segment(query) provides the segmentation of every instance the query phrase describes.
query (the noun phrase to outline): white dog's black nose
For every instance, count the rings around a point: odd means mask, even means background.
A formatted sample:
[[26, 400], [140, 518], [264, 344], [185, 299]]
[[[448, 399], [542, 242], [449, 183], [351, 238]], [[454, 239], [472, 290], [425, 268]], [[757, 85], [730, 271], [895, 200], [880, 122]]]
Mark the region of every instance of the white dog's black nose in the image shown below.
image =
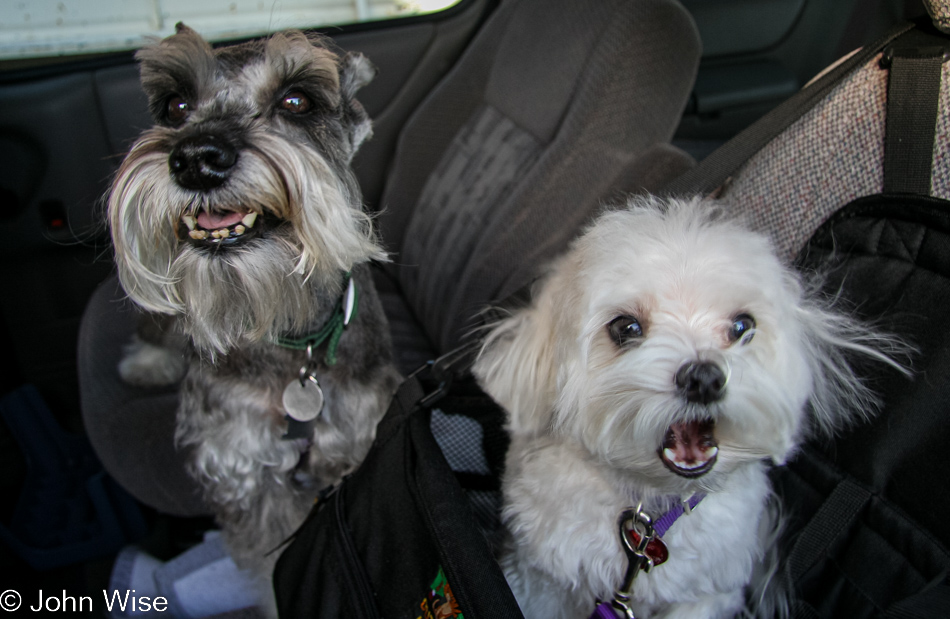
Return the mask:
[[181, 139], [170, 153], [168, 161], [171, 174], [176, 183], [184, 188], [199, 191], [207, 191], [223, 184], [229, 176], [237, 160], [237, 150], [227, 141], [212, 135], [205, 134]]
[[685, 395], [688, 402], [699, 403], [706, 405], [721, 399], [725, 392], [726, 376], [719, 366], [710, 362], [695, 361], [687, 363], [680, 367], [675, 376], [676, 385]]

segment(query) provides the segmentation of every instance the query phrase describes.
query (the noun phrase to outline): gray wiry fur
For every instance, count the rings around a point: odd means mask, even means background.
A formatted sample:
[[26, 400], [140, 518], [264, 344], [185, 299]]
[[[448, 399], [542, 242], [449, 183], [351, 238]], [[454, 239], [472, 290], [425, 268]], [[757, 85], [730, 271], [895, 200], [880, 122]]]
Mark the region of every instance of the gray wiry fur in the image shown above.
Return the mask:
[[[120, 280], [128, 295], [146, 311], [171, 317], [165, 336], [186, 339], [187, 372], [181, 387], [176, 440], [192, 452], [191, 472], [205, 489], [237, 564], [268, 570], [273, 558], [264, 558], [300, 524], [319, 490], [355, 468], [367, 452], [379, 420], [399, 379], [391, 358], [388, 329], [365, 263], [385, 257], [374, 236], [349, 164], [361, 142], [372, 134], [369, 119], [353, 95], [376, 71], [361, 55], [336, 53], [325, 40], [292, 30], [266, 39], [214, 50], [193, 31], [179, 23], [176, 34], [139, 52], [142, 82], [157, 124], [135, 143], [114, 180], [108, 206]], [[324, 347], [316, 350], [316, 375], [325, 395], [325, 406], [310, 440], [281, 440], [286, 424], [281, 398], [284, 388], [297, 378], [306, 353], [276, 346], [276, 337], [314, 333], [326, 323], [341, 295], [345, 272], [352, 272], [359, 294], [358, 314], [340, 338], [337, 365], [323, 363]], [[174, 175], [175, 150], [195, 141], [227, 145], [237, 154], [223, 181], [197, 187]], [[156, 354], [154, 336], [133, 346], [122, 370], [128, 380], [142, 384], [175, 378], [177, 356]], [[253, 232], [231, 244], [190, 241], [186, 219], [256, 214]], [[312, 105], [306, 113], [288, 112], [282, 101], [303, 94]], [[177, 120], [166, 110], [183, 100], [187, 114]], [[151, 376], [147, 365], [158, 359]]]

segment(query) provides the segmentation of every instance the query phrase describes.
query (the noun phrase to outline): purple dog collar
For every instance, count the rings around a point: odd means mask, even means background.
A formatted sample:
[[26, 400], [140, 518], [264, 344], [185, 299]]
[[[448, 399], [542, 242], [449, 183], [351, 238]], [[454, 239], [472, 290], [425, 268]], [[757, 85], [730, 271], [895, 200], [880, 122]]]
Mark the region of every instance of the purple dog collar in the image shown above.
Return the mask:
[[696, 493], [687, 500], [676, 504], [675, 506], [654, 522], [653, 526], [655, 533], [658, 537], [662, 537], [676, 521], [681, 516], [687, 511], [687, 505], [689, 510], [695, 508], [705, 497], [705, 493]]
[[619, 615], [613, 608], [609, 602], [604, 602], [598, 605], [589, 619], [618, 619]]

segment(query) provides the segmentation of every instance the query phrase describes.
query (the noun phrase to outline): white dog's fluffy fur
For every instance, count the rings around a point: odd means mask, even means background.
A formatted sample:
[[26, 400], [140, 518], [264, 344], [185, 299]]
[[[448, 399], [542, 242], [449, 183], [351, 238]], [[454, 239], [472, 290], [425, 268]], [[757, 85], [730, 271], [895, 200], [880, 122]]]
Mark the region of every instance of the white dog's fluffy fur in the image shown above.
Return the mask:
[[[633, 595], [637, 619], [728, 617], [743, 609], [752, 572], [761, 568], [774, 527], [766, 507], [772, 492], [766, 476], [767, 462], [783, 463], [812, 432], [832, 432], [875, 409], [875, 397], [853, 372], [845, 355], [864, 355], [900, 368], [891, 358], [907, 351], [901, 343], [834, 311], [805, 287], [797, 275], [777, 259], [768, 240], [721, 216], [701, 200], [663, 202], [649, 198], [632, 200], [625, 209], [604, 213], [535, 287], [532, 304], [493, 326], [474, 369], [482, 385], [508, 412], [512, 442], [506, 464], [503, 518], [512, 538], [501, 560], [510, 584], [528, 619], [585, 618], [621, 584], [627, 563], [618, 534], [618, 515], [638, 503], [656, 519], [681, 499], [700, 491], [708, 494], [692, 514], [682, 516], [664, 537], [671, 558], [636, 579]], [[701, 396], [684, 369], [697, 364], [713, 369], [712, 395]]]

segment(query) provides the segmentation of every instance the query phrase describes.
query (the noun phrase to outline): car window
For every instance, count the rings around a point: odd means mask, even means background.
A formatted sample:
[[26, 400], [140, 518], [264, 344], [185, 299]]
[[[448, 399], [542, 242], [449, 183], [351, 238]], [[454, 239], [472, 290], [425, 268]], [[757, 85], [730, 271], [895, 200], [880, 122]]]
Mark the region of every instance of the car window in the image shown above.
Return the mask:
[[212, 42], [260, 35], [286, 28], [309, 28], [342, 25], [432, 13], [456, 4], [459, 0], [6, 0], [0, 3], [0, 60], [30, 59], [91, 54], [136, 49], [151, 38], [172, 35], [176, 22], [183, 21]]

